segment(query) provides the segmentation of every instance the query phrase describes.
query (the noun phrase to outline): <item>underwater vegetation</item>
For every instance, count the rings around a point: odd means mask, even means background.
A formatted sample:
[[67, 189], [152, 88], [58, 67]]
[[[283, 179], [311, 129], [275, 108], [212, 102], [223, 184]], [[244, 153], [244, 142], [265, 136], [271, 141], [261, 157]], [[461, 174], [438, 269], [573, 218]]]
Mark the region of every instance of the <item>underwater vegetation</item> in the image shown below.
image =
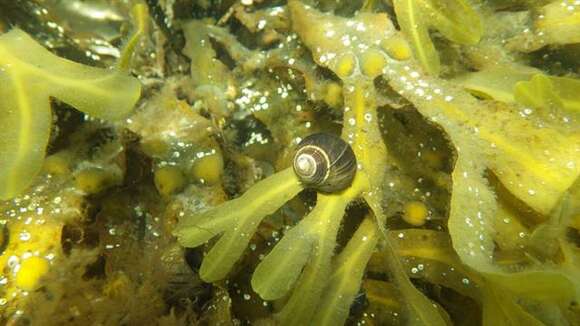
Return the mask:
[[580, 325], [580, 57], [580, 3], [576, 1], [373, 0], [357, 1], [295, 0], [213, 1], [92, 1], [0, 2], [0, 112], [0, 321], [7, 324], [318, 325]]

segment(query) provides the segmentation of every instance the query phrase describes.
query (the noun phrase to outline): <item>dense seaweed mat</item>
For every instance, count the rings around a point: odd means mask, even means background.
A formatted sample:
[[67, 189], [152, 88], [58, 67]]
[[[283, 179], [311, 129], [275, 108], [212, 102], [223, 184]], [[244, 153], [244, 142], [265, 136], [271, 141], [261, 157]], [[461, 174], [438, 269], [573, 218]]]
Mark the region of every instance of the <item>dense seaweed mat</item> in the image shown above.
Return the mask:
[[[0, 150], [0, 322], [14, 324], [211, 324], [335, 325], [346, 324], [402, 325], [579, 325], [580, 265], [580, 88], [578, 50], [580, 39], [580, 4], [574, 1], [472, 1], [468, 0], [372, 1], [245, 0], [237, 1], [48, 1], [0, 3], [0, 96]], [[353, 147], [358, 169], [352, 185], [339, 193], [317, 193], [301, 184], [291, 166], [295, 148], [302, 138], [319, 131], [339, 135]]]

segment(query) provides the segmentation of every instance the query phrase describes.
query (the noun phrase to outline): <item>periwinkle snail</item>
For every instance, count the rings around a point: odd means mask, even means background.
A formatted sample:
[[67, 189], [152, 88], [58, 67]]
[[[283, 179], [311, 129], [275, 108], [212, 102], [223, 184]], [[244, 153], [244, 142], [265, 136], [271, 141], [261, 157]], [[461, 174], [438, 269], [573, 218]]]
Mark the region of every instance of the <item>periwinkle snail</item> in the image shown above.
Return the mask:
[[300, 142], [294, 157], [293, 164], [294, 171], [305, 187], [314, 189], [321, 192], [329, 193], [341, 191], [349, 187], [356, 173], [357, 167], [356, 157], [350, 145], [340, 138], [331, 134], [322, 133], [318, 133], [307, 136]]

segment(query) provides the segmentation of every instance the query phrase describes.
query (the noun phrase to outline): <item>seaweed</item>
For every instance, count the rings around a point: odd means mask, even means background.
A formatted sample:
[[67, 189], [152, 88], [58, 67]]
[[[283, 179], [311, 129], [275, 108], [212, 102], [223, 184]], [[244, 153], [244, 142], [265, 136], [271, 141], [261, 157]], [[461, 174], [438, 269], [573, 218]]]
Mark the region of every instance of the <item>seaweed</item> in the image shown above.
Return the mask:
[[517, 102], [526, 107], [535, 110], [537, 114], [544, 114], [543, 118], [549, 119], [549, 113], [564, 119], [576, 119], [580, 105], [576, 94], [580, 89], [580, 84], [577, 79], [547, 75], [538, 70], [528, 66], [512, 64], [510, 65], [504, 64], [480, 70], [480, 71], [461, 75], [453, 80], [477, 95], [509, 103]]
[[347, 319], [350, 307], [360, 289], [366, 266], [378, 241], [379, 235], [376, 227], [371, 216], [365, 218], [347, 245], [335, 259], [334, 264], [334, 271], [330, 276], [327, 287], [321, 300], [322, 303], [312, 322], [318, 325], [334, 325], [342, 323]]
[[[351, 143], [357, 157], [359, 169], [352, 186], [343, 193], [331, 195], [318, 194], [317, 204], [307, 216], [289, 231], [257, 267], [252, 280], [252, 287], [265, 299], [272, 300], [282, 297], [296, 284], [291, 296], [278, 316], [280, 322], [288, 324], [300, 324], [308, 322], [312, 318], [318, 302], [325, 291], [325, 276], [329, 273], [339, 225], [347, 203], [358, 197], [364, 198], [373, 211], [380, 231], [384, 222], [384, 215], [382, 211], [380, 182], [383, 174], [379, 162], [385, 161], [386, 155], [378, 125], [376, 106], [373, 100], [375, 90], [368, 78], [379, 75], [385, 60], [379, 50], [362, 52], [360, 59], [349, 53], [335, 59], [316, 58], [320, 62], [336, 72], [344, 81], [343, 91], [346, 108], [343, 119], [348, 122], [343, 127], [342, 136]], [[182, 218], [176, 232], [181, 243], [190, 246], [199, 245], [220, 232], [207, 227], [203, 220], [213, 224], [221, 221], [234, 235], [224, 235], [212, 248], [202, 264], [201, 273], [205, 280], [215, 280], [213, 274], [205, 274], [206, 266], [212, 266], [211, 271], [219, 271], [218, 278], [223, 278], [230, 269], [234, 261], [240, 257], [243, 249], [238, 242], [230, 241], [234, 236], [248, 238], [255, 228], [256, 221], [247, 222], [247, 218], [239, 218], [241, 209], [247, 211], [241, 215], [258, 219], [273, 211], [264, 202], [276, 208], [296, 194], [302, 188], [291, 170], [287, 169], [262, 181], [238, 198], [201, 215]], [[303, 29], [312, 20], [321, 20], [320, 14], [309, 10], [297, 2], [291, 2], [289, 6], [295, 28], [307, 46], [318, 40], [325, 31], [321, 29]], [[333, 322], [347, 317], [339, 310], [322, 309], [318, 318], [325, 322]], [[367, 25], [379, 31], [385, 26], [383, 33], [388, 33], [389, 22], [383, 16], [375, 17], [365, 14], [357, 24], [364, 24], [363, 19], [374, 18], [380, 25]], [[422, 311], [430, 311], [431, 303], [424, 302], [414, 311], [420, 320], [438, 321], [430, 314], [425, 315]], [[351, 44], [338, 44], [331, 40], [318, 45], [326, 51], [330, 49], [338, 51]], [[343, 290], [336, 297], [348, 299], [353, 297], [352, 288], [335, 288], [331, 285], [328, 291]], [[422, 296], [401, 279], [407, 293], [417, 299], [412, 301], [419, 303]], [[326, 15], [327, 20], [339, 30], [347, 22]], [[367, 258], [374, 246], [362, 246], [360, 255]], [[258, 213], [249, 209], [248, 202], [252, 202], [265, 210]], [[226, 261], [214, 265], [215, 257], [228, 257]], [[360, 270], [364, 259], [348, 267]], [[328, 296], [322, 305], [333, 303], [334, 296]], [[292, 191], [286, 191], [286, 184], [294, 186]], [[360, 37], [368, 38], [370, 34], [360, 33]], [[351, 246], [356, 246], [356, 237]], [[360, 68], [357, 60], [362, 60]], [[235, 204], [238, 209], [232, 209]]]
[[537, 74], [532, 76], [529, 81], [522, 81], [515, 84], [514, 91], [514, 96], [517, 102], [528, 107], [538, 110], [546, 110], [550, 113], [560, 115], [568, 116], [577, 119], [580, 111], [580, 99], [576, 96], [580, 90], [580, 82], [572, 78], [547, 76], [542, 74]]
[[[389, 236], [397, 246], [397, 255], [413, 259], [404, 260], [408, 266], [409, 276], [415, 278], [424, 278], [435, 284], [450, 288], [482, 303], [483, 325], [520, 325], [525, 322], [535, 325], [541, 325], [538, 320], [533, 317], [521, 307], [517, 305], [517, 299], [510, 293], [498, 288], [498, 285], [481, 277], [478, 272], [463, 265], [459, 257], [455, 254], [449, 236], [445, 233], [436, 231], [411, 229], [409, 230], [389, 232]], [[369, 269], [374, 272], [380, 272], [385, 273], [385, 254], [374, 255], [369, 264]], [[527, 280], [531, 283], [537, 282], [532, 275]], [[415, 266], [425, 266], [418, 270]]]
[[507, 46], [511, 49], [524, 52], [532, 52], [547, 46], [553, 46], [575, 44], [580, 43], [580, 35], [578, 26], [580, 26], [580, 14], [577, 8], [578, 4], [571, 1], [553, 1], [541, 6], [536, 6], [533, 10], [533, 16], [528, 25], [523, 31], [509, 40]]
[[[416, 53], [433, 53], [414, 50], [417, 59], [409, 54], [407, 39], [428, 47], [431, 41], [403, 37], [393, 26], [386, 15], [361, 12], [351, 18], [340, 18], [328, 13], [323, 14], [297, 1], [290, 1], [288, 5], [292, 28], [311, 51], [316, 64], [332, 70], [343, 83], [344, 108], [342, 137], [351, 143], [360, 166], [353, 185], [342, 193], [330, 195], [318, 194], [316, 205], [308, 215], [290, 230], [257, 267], [252, 280], [253, 289], [264, 299], [273, 300], [283, 297], [293, 288], [291, 295], [277, 317], [282, 324], [303, 324], [316, 320], [323, 324], [341, 322], [346, 318], [346, 300], [353, 300], [359, 281], [350, 280], [355, 286], [341, 286], [345, 274], [356, 275], [357, 280], [373, 246], [362, 244], [356, 233], [340, 255], [332, 260], [338, 228], [347, 203], [358, 197], [364, 198], [373, 213], [376, 230], [370, 231], [367, 220], [360, 227], [361, 232], [367, 229], [367, 239], [374, 239], [373, 231], [384, 235], [385, 216], [383, 212], [381, 181], [386, 172], [379, 167], [389, 164], [388, 153], [379, 136], [373, 79], [381, 75], [393, 89], [412, 103], [424, 117], [441, 127], [450, 139], [456, 154], [452, 175], [452, 189], [448, 226], [454, 249], [464, 267], [477, 271], [471, 278], [481, 283], [479, 297], [484, 307], [483, 318], [485, 325], [504, 320], [515, 325], [522, 322], [539, 323], [518, 305], [519, 298], [550, 301], [557, 298], [543, 298], [541, 284], [548, 281], [570, 290], [560, 292], [556, 301], [565, 306], [577, 298], [576, 281], [568, 268], [544, 268], [530, 267], [518, 273], [511, 273], [495, 263], [494, 223], [497, 212], [497, 198], [486, 176], [491, 172], [511, 194], [540, 214], [549, 215], [578, 177], [577, 132], [539, 115], [530, 117], [517, 101], [527, 104], [532, 100], [521, 95], [529, 85], [522, 84], [534, 69], [525, 69], [521, 75], [493, 72], [490, 76], [510, 76], [503, 84], [494, 84], [502, 93], [497, 97], [507, 102], [479, 100], [449, 82], [424, 74], [419, 64], [433, 75], [438, 72], [433, 55], [423, 56]], [[259, 189], [267, 189], [266, 184], [298, 184], [288, 169], [260, 182], [240, 197], [200, 215], [184, 216], [176, 230], [181, 243], [188, 246], [201, 244], [219, 233], [207, 228], [202, 221], [231, 221], [227, 229], [247, 238], [249, 229], [239, 226], [239, 211], [233, 212], [231, 204], [246, 210], [242, 204], [268, 202], [278, 207], [301, 190], [299, 186], [291, 192], [277, 191], [275, 186], [266, 193]], [[407, 278], [397, 256], [397, 244], [385, 236], [378, 246], [386, 256], [385, 265], [408, 307], [404, 318], [410, 323], [427, 324], [445, 324], [448, 317], [436, 308]], [[222, 236], [201, 265], [211, 264], [222, 279], [242, 253], [230, 238]], [[477, 43], [481, 29], [476, 22], [471, 30], [443, 30], [454, 42]], [[411, 9], [395, 3], [398, 18], [405, 33], [404, 15], [415, 17]], [[453, 3], [465, 10], [451, 10], [453, 14], [469, 11], [454, 18], [471, 17], [475, 15], [464, 3]], [[544, 93], [537, 96], [545, 101], [535, 104], [539, 111], [544, 110], [547, 101], [557, 106], [557, 102]], [[228, 263], [214, 266], [214, 257], [228, 257]], [[354, 251], [352, 264], [347, 263], [342, 255]], [[274, 211], [269, 208], [254, 217], [261, 218]], [[534, 278], [542, 281], [525, 283], [518, 281]], [[526, 286], [514, 288], [515, 280]], [[333, 275], [329, 282], [324, 276], [328, 274]], [[474, 82], [472, 77], [462, 83]], [[443, 22], [440, 26], [454, 26]], [[329, 306], [342, 307], [332, 310]]]
[[[549, 67], [536, 65], [554, 54], [571, 62], [576, 36], [576, 4], [544, 1], [472, 2], [460, 0], [389, 1], [292, 1], [150, 2], [161, 25], [148, 30], [145, 6], [137, 6], [133, 14], [136, 31], [127, 43], [115, 68], [106, 72], [70, 63], [52, 55], [16, 29], [0, 37], [0, 50], [8, 43], [11, 56], [17, 49], [10, 38], [24, 37], [19, 49], [35, 44], [34, 50], [9, 59], [11, 75], [0, 72], [0, 78], [31, 77], [2, 90], [13, 92], [18, 85], [33, 93], [16, 98], [42, 101], [44, 134], [35, 158], [43, 163], [42, 172], [12, 200], [0, 202], [3, 231], [0, 265], [5, 266], [0, 282], [1, 321], [11, 322], [96, 323], [225, 324], [337, 325], [352, 324], [472, 325], [577, 324], [580, 320], [577, 304], [580, 294], [578, 234], [580, 227], [580, 154], [578, 72], [555, 63]], [[341, 191], [326, 193], [306, 188], [289, 166], [296, 145], [307, 135], [320, 132], [337, 134], [352, 147], [358, 166], [352, 185]], [[57, 122], [51, 123], [49, 97], [77, 106], [84, 123], [73, 131], [66, 125], [68, 107], [56, 102]], [[128, 113], [139, 96], [139, 83], [126, 74], [132, 67], [144, 89], [140, 107]], [[87, 70], [96, 85], [84, 86], [87, 79], [66, 77], [79, 69]], [[44, 139], [53, 127], [65, 141]], [[83, 81], [61, 90], [62, 79]], [[34, 133], [18, 132], [22, 144]], [[183, 31], [185, 49], [175, 48]], [[106, 95], [86, 103], [90, 97], [106, 90]], [[205, 8], [190, 18], [191, 8]], [[51, 155], [41, 160], [48, 143]]]
[[[49, 98], [53, 97], [70, 105], [89, 115], [102, 119], [117, 120], [128, 114], [140, 96], [140, 85], [138, 81], [122, 72], [88, 67], [57, 57], [39, 45], [25, 33], [17, 28], [2, 35], [0, 41], [0, 48], [2, 59], [0, 63], [0, 80], [3, 100], [0, 110], [3, 116], [0, 137], [3, 141], [0, 145], [1, 168], [0, 181], [0, 198], [5, 199], [11, 198], [20, 193], [31, 184], [41, 168], [50, 135], [52, 121]], [[128, 59], [123, 59], [120, 66], [126, 67]]]
[[424, 0], [420, 1], [402, 0], [395, 0], [394, 5], [397, 19], [402, 31], [410, 42], [415, 56], [425, 71], [432, 75], [438, 75], [440, 71], [439, 55], [429, 35], [429, 29], [434, 28], [451, 41], [462, 44], [476, 44], [481, 37], [483, 30], [479, 16], [466, 1], [460, 0], [443, 1], [439, 0]]

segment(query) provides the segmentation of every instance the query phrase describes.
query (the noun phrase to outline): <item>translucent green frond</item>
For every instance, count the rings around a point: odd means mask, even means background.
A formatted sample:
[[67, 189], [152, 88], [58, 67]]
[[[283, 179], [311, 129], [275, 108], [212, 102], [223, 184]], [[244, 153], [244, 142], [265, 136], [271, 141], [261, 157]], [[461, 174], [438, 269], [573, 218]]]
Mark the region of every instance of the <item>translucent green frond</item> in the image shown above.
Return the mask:
[[[471, 201], [492, 199], [486, 202], [490, 208], [494, 206], [493, 195], [485, 195], [485, 179], [474, 176], [484, 172], [486, 168], [491, 169], [507, 189], [531, 207], [543, 214], [549, 214], [562, 195], [573, 183], [580, 174], [580, 156], [578, 152], [580, 141], [580, 134], [571, 132], [563, 125], [546, 128], [546, 124], [553, 125], [541, 115], [527, 114], [521, 106], [493, 101], [479, 101], [465, 93], [458, 91], [446, 82], [424, 79], [425, 82], [438, 89], [441, 95], [434, 94], [430, 100], [413, 94], [405, 95], [416, 104], [420, 112], [429, 118], [435, 119], [445, 130], [454, 143], [455, 147], [460, 149], [453, 178], [455, 183], [452, 198], [452, 213], [454, 209], [453, 203], [457, 203], [457, 212], [463, 212], [461, 220], [474, 222], [474, 228], [465, 225], [468, 231], [478, 227], [479, 215], [486, 214], [486, 210], [474, 211], [468, 214], [463, 208], [471, 210], [474, 206], [468, 201], [461, 199], [464, 195], [458, 190], [462, 182], [467, 182], [465, 190]], [[409, 86], [399, 81], [401, 76], [410, 76], [401, 69], [392, 82], [398, 90]], [[484, 223], [494, 214], [490, 209], [487, 217], [483, 217]], [[474, 196], [483, 196], [479, 200]]]
[[536, 74], [528, 81], [521, 81], [515, 84], [514, 91], [514, 96], [517, 101], [527, 106], [543, 110], [550, 109], [563, 110], [563, 113], [573, 114], [576, 118], [580, 116], [580, 80], [572, 78], [547, 76], [542, 74]]
[[307, 324], [315, 311], [323, 290], [328, 281], [328, 275], [331, 271], [331, 261], [336, 243], [336, 237], [347, 202], [339, 195], [319, 195], [316, 207], [296, 226], [284, 235], [283, 239], [264, 259], [255, 270], [252, 280], [252, 287], [263, 299], [272, 300], [280, 298], [294, 288], [287, 303], [277, 317], [281, 324], [288, 325], [294, 325]]
[[[525, 321], [532, 325], [541, 325], [537, 316], [533, 316], [529, 313], [519, 304], [520, 298], [532, 298], [548, 304], [559, 303], [565, 305], [575, 297], [575, 285], [570, 282], [571, 278], [558, 271], [530, 271], [510, 274], [506, 273], [480, 273], [463, 264], [453, 249], [450, 238], [447, 233], [429, 230], [409, 229], [389, 232], [389, 236], [396, 245], [396, 254], [405, 258], [401, 259], [406, 269], [411, 277], [424, 279], [431, 283], [450, 288], [481, 303], [483, 310], [484, 325], [519, 325], [517, 321]], [[369, 265], [370, 272], [387, 273], [387, 256], [386, 252], [380, 252], [374, 256]], [[423, 266], [419, 270], [416, 266]], [[414, 259], [405, 259], [410, 257]]]
[[305, 220], [301, 222], [284, 235], [282, 239], [257, 267], [252, 278], [252, 287], [264, 300], [272, 300], [279, 299], [291, 290], [311, 256], [314, 244], [316, 240], [316, 228], [313, 227], [313, 216], [318, 217], [320, 214], [321, 205], [317, 205]]
[[393, 282], [397, 287], [403, 297], [403, 301], [407, 303], [404, 309], [406, 313], [406, 321], [407, 325], [432, 325], [443, 326], [447, 324], [446, 319], [434, 303], [415, 287], [408, 277], [399, 258], [396, 253], [398, 244], [388, 237], [384, 237], [381, 248], [384, 254], [386, 266], [388, 273], [392, 278]]
[[201, 245], [217, 235], [223, 234], [216, 244], [210, 250], [204, 259], [200, 271], [201, 278], [208, 282], [219, 280], [227, 276], [235, 262], [241, 257], [257, 227], [264, 217], [273, 213], [286, 202], [295, 196], [303, 188], [290, 167], [259, 182], [238, 198], [228, 201], [217, 207], [200, 214], [182, 217], [174, 232], [181, 244], [186, 247], [193, 247]]
[[49, 102], [50, 97], [56, 98], [94, 117], [110, 120], [120, 119], [129, 113], [140, 96], [140, 84], [135, 78], [127, 76], [118, 71], [94, 68], [79, 64], [57, 57], [41, 46], [21, 30], [15, 29], [0, 36], [0, 94], [3, 98], [0, 102], [0, 184], [0, 199], [6, 199], [15, 196], [29, 186], [41, 167], [49, 137], [52, 120]]
[[490, 98], [508, 103], [515, 101], [514, 96], [514, 88], [517, 82], [529, 80], [535, 73], [539, 73], [541, 71], [522, 65], [514, 65], [510, 66], [504, 65], [498, 65], [475, 72], [464, 74], [457, 77], [452, 81], [460, 84], [472, 93], [481, 97]]
[[318, 195], [317, 208], [320, 207], [315, 215], [310, 215], [307, 217], [315, 221], [312, 226], [317, 236], [310, 259], [297, 282], [292, 294], [276, 318], [283, 325], [306, 325], [310, 323], [311, 319], [315, 312], [324, 289], [328, 282], [328, 278], [332, 270], [331, 260], [334, 254], [334, 250], [336, 245], [336, 238], [345, 208], [348, 202], [339, 195]]
[[517, 102], [529, 108], [536, 109], [546, 115], [552, 114], [565, 115], [577, 118], [580, 112], [580, 81], [574, 78], [549, 76], [536, 69], [527, 66], [514, 64], [512, 65], [498, 65], [475, 72], [462, 75], [452, 80], [477, 95], [509, 103]]
[[476, 44], [482, 36], [482, 25], [478, 15], [465, 0], [395, 0], [394, 4], [398, 22], [403, 32], [410, 41], [414, 54], [425, 70], [432, 75], [438, 75], [440, 70], [439, 56], [429, 34], [429, 29], [436, 29], [447, 38], [457, 43], [464, 44]]
[[131, 61], [131, 60], [137, 46], [143, 35], [148, 32], [149, 26], [149, 15], [147, 5], [139, 3], [134, 5], [132, 9], [132, 18], [134, 27], [134, 31], [125, 45], [119, 59], [117, 63], [117, 67], [121, 70], [128, 71]]
[[371, 255], [375, 249], [379, 235], [378, 228], [375, 224], [375, 220], [371, 217], [367, 217], [361, 224], [347, 245], [336, 259], [334, 263], [334, 271], [330, 278], [328, 285], [321, 300], [321, 303], [313, 320], [314, 325], [343, 325], [349, 314], [349, 309], [356, 296], [359, 292], [366, 267]]
[[[320, 195], [315, 207], [300, 223], [287, 233], [282, 239], [257, 267], [252, 278], [252, 287], [263, 299], [272, 300], [280, 298], [286, 294], [294, 285], [308, 261], [323, 262], [331, 258], [336, 239], [336, 234], [347, 203], [338, 196], [328, 196]], [[330, 266], [317, 266], [326, 269]], [[321, 255], [326, 256], [321, 259]]]

